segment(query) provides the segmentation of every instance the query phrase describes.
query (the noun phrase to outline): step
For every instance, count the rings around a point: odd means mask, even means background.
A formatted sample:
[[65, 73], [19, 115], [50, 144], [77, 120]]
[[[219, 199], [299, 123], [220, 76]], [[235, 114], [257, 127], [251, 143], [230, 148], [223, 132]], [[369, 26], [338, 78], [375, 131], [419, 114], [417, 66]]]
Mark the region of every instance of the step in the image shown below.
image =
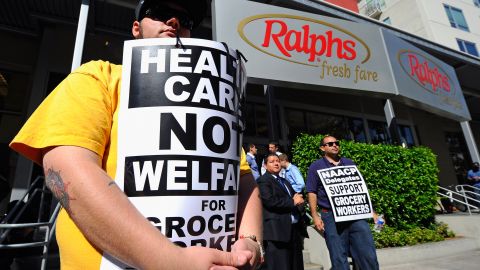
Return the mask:
[[310, 254], [311, 253], [307, 250], [303, 250], [303, 261], [306, 265], [306, 263], [311, 263]]
[[313, 264], [309, 263], [308, 264], [304, 264], [304, 270], [324, 270], [323, 266], [317, 264]]

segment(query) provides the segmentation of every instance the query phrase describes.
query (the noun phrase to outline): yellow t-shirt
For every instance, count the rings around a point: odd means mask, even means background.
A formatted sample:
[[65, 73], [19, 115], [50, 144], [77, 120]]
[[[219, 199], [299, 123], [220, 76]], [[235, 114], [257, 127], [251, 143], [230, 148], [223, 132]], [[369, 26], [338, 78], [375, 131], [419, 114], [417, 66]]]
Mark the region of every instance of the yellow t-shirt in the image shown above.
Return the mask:
[[[117, 155], [117, 145], [118, 111], [122, 70], [121, 66], [102, 61], [93, 61], [83, 65], [68, 76], [41, 104], [28, 120], [11, 143], [10, 147], [38, 164], [42, 165], [42, 149], [53, 146], [67, 145], [83, 147], [96, 153], [103, 158], [103, 167], [111, 178], [115, 178]], [[70, 218], [66, 211], [62, 208], [57, 220], [57, 241], [59, 245], [62, 269], [98, 269], [100, 265], [102, 252], [91, 245]], [[240, 165], [241, 175], [251, 172], [246, 159], [243, 150]]]

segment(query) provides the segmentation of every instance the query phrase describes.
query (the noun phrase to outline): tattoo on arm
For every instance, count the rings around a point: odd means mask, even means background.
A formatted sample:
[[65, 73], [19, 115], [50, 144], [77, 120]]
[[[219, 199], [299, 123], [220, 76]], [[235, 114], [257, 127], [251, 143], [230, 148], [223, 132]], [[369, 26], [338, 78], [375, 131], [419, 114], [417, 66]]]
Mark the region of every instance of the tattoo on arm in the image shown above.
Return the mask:
[[70, 201], [71, 199], [67, 191], [69, 183], [65, 183], [62, 178], [60, 174], [60, 171], [56, 171], [52, 168], [49, 168], [46, 173], [45, 179], [47, 187], [51, 190], [53, 194], [59, 201], [62, 206], [69, 212], [70, 212]]
[[113, 181], [112, 181], [108, 183], [108, 186], [117, 186], [115, 182]]

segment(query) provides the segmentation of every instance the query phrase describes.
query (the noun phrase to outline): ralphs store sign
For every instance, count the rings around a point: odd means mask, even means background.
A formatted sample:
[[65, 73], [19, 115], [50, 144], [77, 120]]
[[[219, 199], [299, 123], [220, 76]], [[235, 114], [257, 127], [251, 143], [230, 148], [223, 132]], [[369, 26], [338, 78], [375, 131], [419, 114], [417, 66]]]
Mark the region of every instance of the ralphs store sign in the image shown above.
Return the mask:
[[382, 30], [387, 50], [395, 77], [398, 98], [411, 105], [459, 121], [467, 121], [471, 119], [460, 85], [453, 67], [430, 55], [418, 48], [386, 31]]
[[234, 45], [250, 61], [246, 63], [248, 81], [252, 83], [326, 91], [332, 89], [337, 92], [346, 93], [376, 93], [385, 98], [390, 98], [421, 109], [459, 121], [469, 120], [470, 116], [455, 72], [452, 67], [394, 35], [376, 26], [358, 23], [244, 0], [213, 0], [213, 25], [214, 39]]
[[[241, 22], [238, 29], [243, 40], [253, 47], [263, 52], [278, 58], [296, 63], [315, 66], [320, 62], [329, 58], [336, 58], [346, 60], [356, 60], [360, 55], [362, 64], [369, 60], [370, 54], [369, 48], [365, 42], [349, 31], [323, 21], [309, 19], [298, 16], [286, 15], [265, 14], [257, 16], [248, 17]], [[245, 29], [248, 25], [255, 29], [264, 29], [264, 37], [261, 44], [256, 44], [246, 36]], [[329, 29], [318, 31], [321, 26]], [[274, 54], [277, 49], [282, 55]]]
[[436, 64], [434, 60], [430, 59], [429, 57], [418, 52], [406, 50], [400, 50], [398, 53], [398, 62], [404, 71], [409, 75], [411, 79], [418, 83], [420, 87], [424, 88], [424, 89], [433, 93], [441, 93], [448, 94], [452, 93], [451, 81], [445, 71]]
[[353, 89], [390, 94], [395, 94], [393, 81], [379, 29], [342, 20], [248, 1], [236, 0], [214, 1], [214, 39], [233, 44], [250, 60], [246, 65], [248, 78], [250, 82], [278, 85], [291, 84], [306, 88], [318, 88], [319, 85], [336, 87], [340, 90], [350, 91]]

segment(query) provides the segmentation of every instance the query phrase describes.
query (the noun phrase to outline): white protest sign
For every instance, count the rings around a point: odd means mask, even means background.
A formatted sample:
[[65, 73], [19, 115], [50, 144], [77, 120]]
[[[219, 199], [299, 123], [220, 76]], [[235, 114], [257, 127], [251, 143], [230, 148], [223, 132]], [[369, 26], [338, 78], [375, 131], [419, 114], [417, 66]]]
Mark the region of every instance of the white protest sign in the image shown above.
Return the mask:
[[[174, 39], [144, 39], [125, 42], [118, 123], [118, 155], [115, 181], [141, 213], [168, 238], [177, 245], [186, 247], [199, 245], [229, 251], [235, 239], [238, 186], [239, 184], [241, 143], [243, 126], [241, 105], [244, 98], [245, 81], [246, 75], [235, 51], [220, 43], [206, 40], [181, 38], [181, 45]], [[104, 254], [101, 269], [124, 269], [129, 267]]]
[[333, 211], [335, 220], [337, 222], [370, 218], [373, 216], [373, 210], [366, 184], [360, 172], [357, 167], [353, 165], [347, 166], [337, 166], [325, 169], [318, 170], [317, 172], [321, 180], [324, 187]]

